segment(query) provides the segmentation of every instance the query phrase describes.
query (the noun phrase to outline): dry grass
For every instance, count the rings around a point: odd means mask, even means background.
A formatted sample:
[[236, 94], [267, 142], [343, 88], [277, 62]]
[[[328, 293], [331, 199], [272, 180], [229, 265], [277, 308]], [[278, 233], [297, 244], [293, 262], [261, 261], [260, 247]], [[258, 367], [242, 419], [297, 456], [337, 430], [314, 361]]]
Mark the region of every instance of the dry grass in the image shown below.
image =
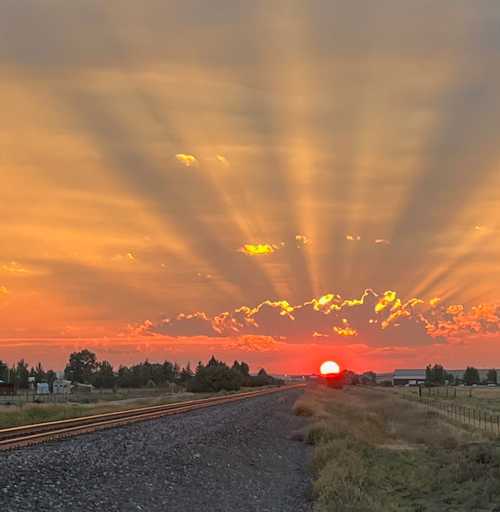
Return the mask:
[[446, 422], [437, 414], [390, 393], [379, 393], [367, 389], [350, 387], [340, 391], [319, 386], [309, 388], [298, 401], [294, 409], [298, 414], [310, 416], [310, 424], [303, 437], [305, 441], [315, 446], [312, 467], [314, 475], [315, 512], [338, 512], [445, 511], [454, 512], [491, 511], [500, 500], [500, 446], [477, 433], [468, 432]]
[[75, 418], [88, 415], [125, 410], [137, 407], [142, 407], [180, 402], [196, 399], [201, 399], [215, 394], [206, 393], [178, 393], [174, 394], [168, 394], [161, 396], [130, 399], [111, 402], [109, 401], [86, 404], [68, 403], [59, 404], [37, 403], [31, 403], [20, 406], [0, 406], [0, 428], [5, 428], [24, 425]]
[[[423, 388], [422, 391], [424, 398], [433, 400], [446, 401], [457, 405], [480, 409], [491, 414], [495, 414], [500, 415], [500, 387], [487, 387], [483, 386], [473, 387], [466, 387], [458, 386], [456, 387], [445, 387]], [[417, 398], [418, 388], [414, 387], [394, 387], [392, 388], [385, 388], [383, 392], [391, 394], [401, 394], [408, 397]]]

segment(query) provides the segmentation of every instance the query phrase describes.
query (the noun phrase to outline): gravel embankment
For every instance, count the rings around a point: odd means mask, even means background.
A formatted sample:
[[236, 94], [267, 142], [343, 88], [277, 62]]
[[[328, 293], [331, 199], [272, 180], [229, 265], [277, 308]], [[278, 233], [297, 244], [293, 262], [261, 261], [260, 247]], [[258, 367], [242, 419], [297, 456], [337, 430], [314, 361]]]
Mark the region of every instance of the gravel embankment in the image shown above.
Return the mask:
[[309, 450], [305, 444], [288, 439], [292, 431], [303, 426], [303, 420], [291, 415], [291, 406], [301, 391], [294, 390], [152, 421], [0, 454], [0, 502], [2, 512], [33, 511], [72, 511], [138, 511], [153, 512], [157, 511], [246, 512], [298, 512], [311, 510], [308, 500], [310, 482], [307, 472]]

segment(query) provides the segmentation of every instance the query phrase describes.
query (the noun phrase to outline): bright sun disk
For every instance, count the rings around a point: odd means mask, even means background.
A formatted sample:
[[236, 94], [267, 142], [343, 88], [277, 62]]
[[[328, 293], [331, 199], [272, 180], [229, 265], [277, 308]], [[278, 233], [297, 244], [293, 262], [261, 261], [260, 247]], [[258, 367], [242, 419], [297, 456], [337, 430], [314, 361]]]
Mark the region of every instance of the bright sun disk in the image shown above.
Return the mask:
[[320, 371], [321, 375], [337, 374], [340, 372], [340, 368], [338, 364], [336, 362], [332, 361], [326, 361], [321, 364]]

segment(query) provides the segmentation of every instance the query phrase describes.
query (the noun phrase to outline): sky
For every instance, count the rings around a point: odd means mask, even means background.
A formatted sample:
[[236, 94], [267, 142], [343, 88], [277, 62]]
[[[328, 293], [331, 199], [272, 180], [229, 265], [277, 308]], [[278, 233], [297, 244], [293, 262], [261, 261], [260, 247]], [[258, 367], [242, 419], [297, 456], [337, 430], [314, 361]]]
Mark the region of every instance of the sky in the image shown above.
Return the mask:
[[244, 358], [255, 370], [262, 365], [274, 372], [314, 373], [324, 359], [336, 359], [345, 369], [384, 371], [439, 362], [450, 368], [500, 366], [500, 66], [500, 6], [497, 0], [448, 0], [436, 1], [232, 0], [108, 0], [3, 0], [0, 5], [0, 237], [0, 359], [12, 362], [20, 358], [61, 369], [70, 352], [88, 347], [117, 366], [146, 359], [196, 362], [213, 354], [228, 361]]

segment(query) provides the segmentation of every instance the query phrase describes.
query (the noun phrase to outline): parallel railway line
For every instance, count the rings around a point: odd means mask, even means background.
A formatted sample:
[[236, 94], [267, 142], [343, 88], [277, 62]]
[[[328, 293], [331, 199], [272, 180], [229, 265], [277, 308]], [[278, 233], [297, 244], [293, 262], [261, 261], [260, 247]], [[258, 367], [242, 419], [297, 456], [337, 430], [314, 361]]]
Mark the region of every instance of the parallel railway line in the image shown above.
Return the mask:
[[0, 450], [8, 450], [32, 445], [52, 440], [60, 439], [97, 431], [103, 429], [122, 426], [137, 422], [155, 419], [165, 416], [179, 414], [213, 406], [289, 390], [304, 387], [303, 383], [234, 394], [168, 404], [136, 408], [69, 419], [15, 427], [0, 429]]

